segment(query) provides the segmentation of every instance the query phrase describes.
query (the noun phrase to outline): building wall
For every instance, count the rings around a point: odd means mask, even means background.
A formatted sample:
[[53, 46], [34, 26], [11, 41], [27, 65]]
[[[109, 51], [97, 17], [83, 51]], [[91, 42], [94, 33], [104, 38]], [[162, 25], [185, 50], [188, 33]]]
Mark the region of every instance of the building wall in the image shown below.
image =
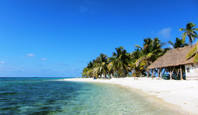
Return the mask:
[[193, 79], [197, 79], [198, 81], [198, 64], [188, 64], [190, 65], [185, 65], [185, 69], [186, 77], [187, 80]]

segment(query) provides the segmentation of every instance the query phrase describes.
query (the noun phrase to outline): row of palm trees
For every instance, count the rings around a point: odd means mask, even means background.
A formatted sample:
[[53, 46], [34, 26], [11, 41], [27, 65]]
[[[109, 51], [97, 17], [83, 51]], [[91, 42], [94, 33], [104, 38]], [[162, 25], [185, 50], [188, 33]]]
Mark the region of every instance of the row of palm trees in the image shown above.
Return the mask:
[[[101, 54], [95, 59], [89, 62], [89, 64], [83, 69], [82, 76], [84, 77], [105, 78], [117, 77], [136, 76], [144, 76], [149, 75], [149, 71], [147, 69], [148, 66], [152, 63], [158, 58], [163, 55], [166, 51], [170, 49], [171, 48], [164, 48], [162, 47], [166, 44], [162, 42], [157, 38], [151, 39], [153, 38], [145, 38], [143, 42], [143, 46], [136, 45], [134, 51], [130, 53], [126, 51], [123, 47], [120, 47], [116, 48], [111, 57], [107, 57], [107, 55], [103, 54]], [[175, 43], [174, 43], [170, 41], [168, 42], [172, 47], [173, 48], [183, 47], [188, 45], [192, 45], [193, 42], [198, 36], [196, 32], [198, 28], [195, 28], [196, 25], [192, 23], [188, 23], [185, 28], [181, 28], [180, 31], [184, 31], [184, 32], [181, 39], [180, 38], [176, 38], [176, 39]], [[197, 57], [193, 60], [198, 62], [198, 44], [197, 42], [197, 47], [193, 48], [192, 50], [187, 57], [188, 58], [189, 58], [193, 56]], [[189, 39], [189, 44], [186, 43], [186, 35]]]

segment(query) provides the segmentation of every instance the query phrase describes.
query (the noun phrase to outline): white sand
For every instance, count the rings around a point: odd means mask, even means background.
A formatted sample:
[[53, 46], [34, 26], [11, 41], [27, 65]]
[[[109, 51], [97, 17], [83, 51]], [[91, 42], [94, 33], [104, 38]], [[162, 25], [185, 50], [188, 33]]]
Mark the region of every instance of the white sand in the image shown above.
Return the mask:
[[191, 113], [193, 113], [198, 114], [198, 79], [197, 81], [189, 80], [185, 80], [181, 81], [177, 80], [162, 80], [147, 78], [114, 78], [110, 80], [105, 80], [100, 79], [94, 80], [91, 78], [74, 78], [72, 79], [64, 79], [64, 81], [86, 82], [108, 83], [121, 85], [122, 86], [135, 89], [138, 89], [150, 95], [156, 96], [157, 97], [165, 101], [166, 102], [179, 106], [182, 109]]

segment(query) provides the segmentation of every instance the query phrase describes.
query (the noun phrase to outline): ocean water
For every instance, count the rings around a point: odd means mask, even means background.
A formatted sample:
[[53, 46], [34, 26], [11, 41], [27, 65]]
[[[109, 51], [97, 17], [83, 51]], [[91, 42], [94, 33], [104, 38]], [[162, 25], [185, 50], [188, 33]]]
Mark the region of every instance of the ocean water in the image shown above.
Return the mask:
[[125, 88], [120, 87], [115, 85], [97, 83], [84, 83], [59, 81], [58, 78], [0, 78], [0, 115], [177, 115], [177, 112], [161, 106], [160, 104], [156, 106], [151, 102], [146, 100], [142, 97], [132, 92]]

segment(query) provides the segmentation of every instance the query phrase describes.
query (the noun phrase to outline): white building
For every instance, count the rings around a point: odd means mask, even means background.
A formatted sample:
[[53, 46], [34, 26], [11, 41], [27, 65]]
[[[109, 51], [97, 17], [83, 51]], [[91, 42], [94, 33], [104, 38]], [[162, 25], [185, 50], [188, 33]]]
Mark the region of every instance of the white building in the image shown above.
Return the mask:
[[189, 79], [197, 79], [198, 81], [198, 64], [187, 64], [189, 65], [185, 65], [185, 72], [188, 80]]

